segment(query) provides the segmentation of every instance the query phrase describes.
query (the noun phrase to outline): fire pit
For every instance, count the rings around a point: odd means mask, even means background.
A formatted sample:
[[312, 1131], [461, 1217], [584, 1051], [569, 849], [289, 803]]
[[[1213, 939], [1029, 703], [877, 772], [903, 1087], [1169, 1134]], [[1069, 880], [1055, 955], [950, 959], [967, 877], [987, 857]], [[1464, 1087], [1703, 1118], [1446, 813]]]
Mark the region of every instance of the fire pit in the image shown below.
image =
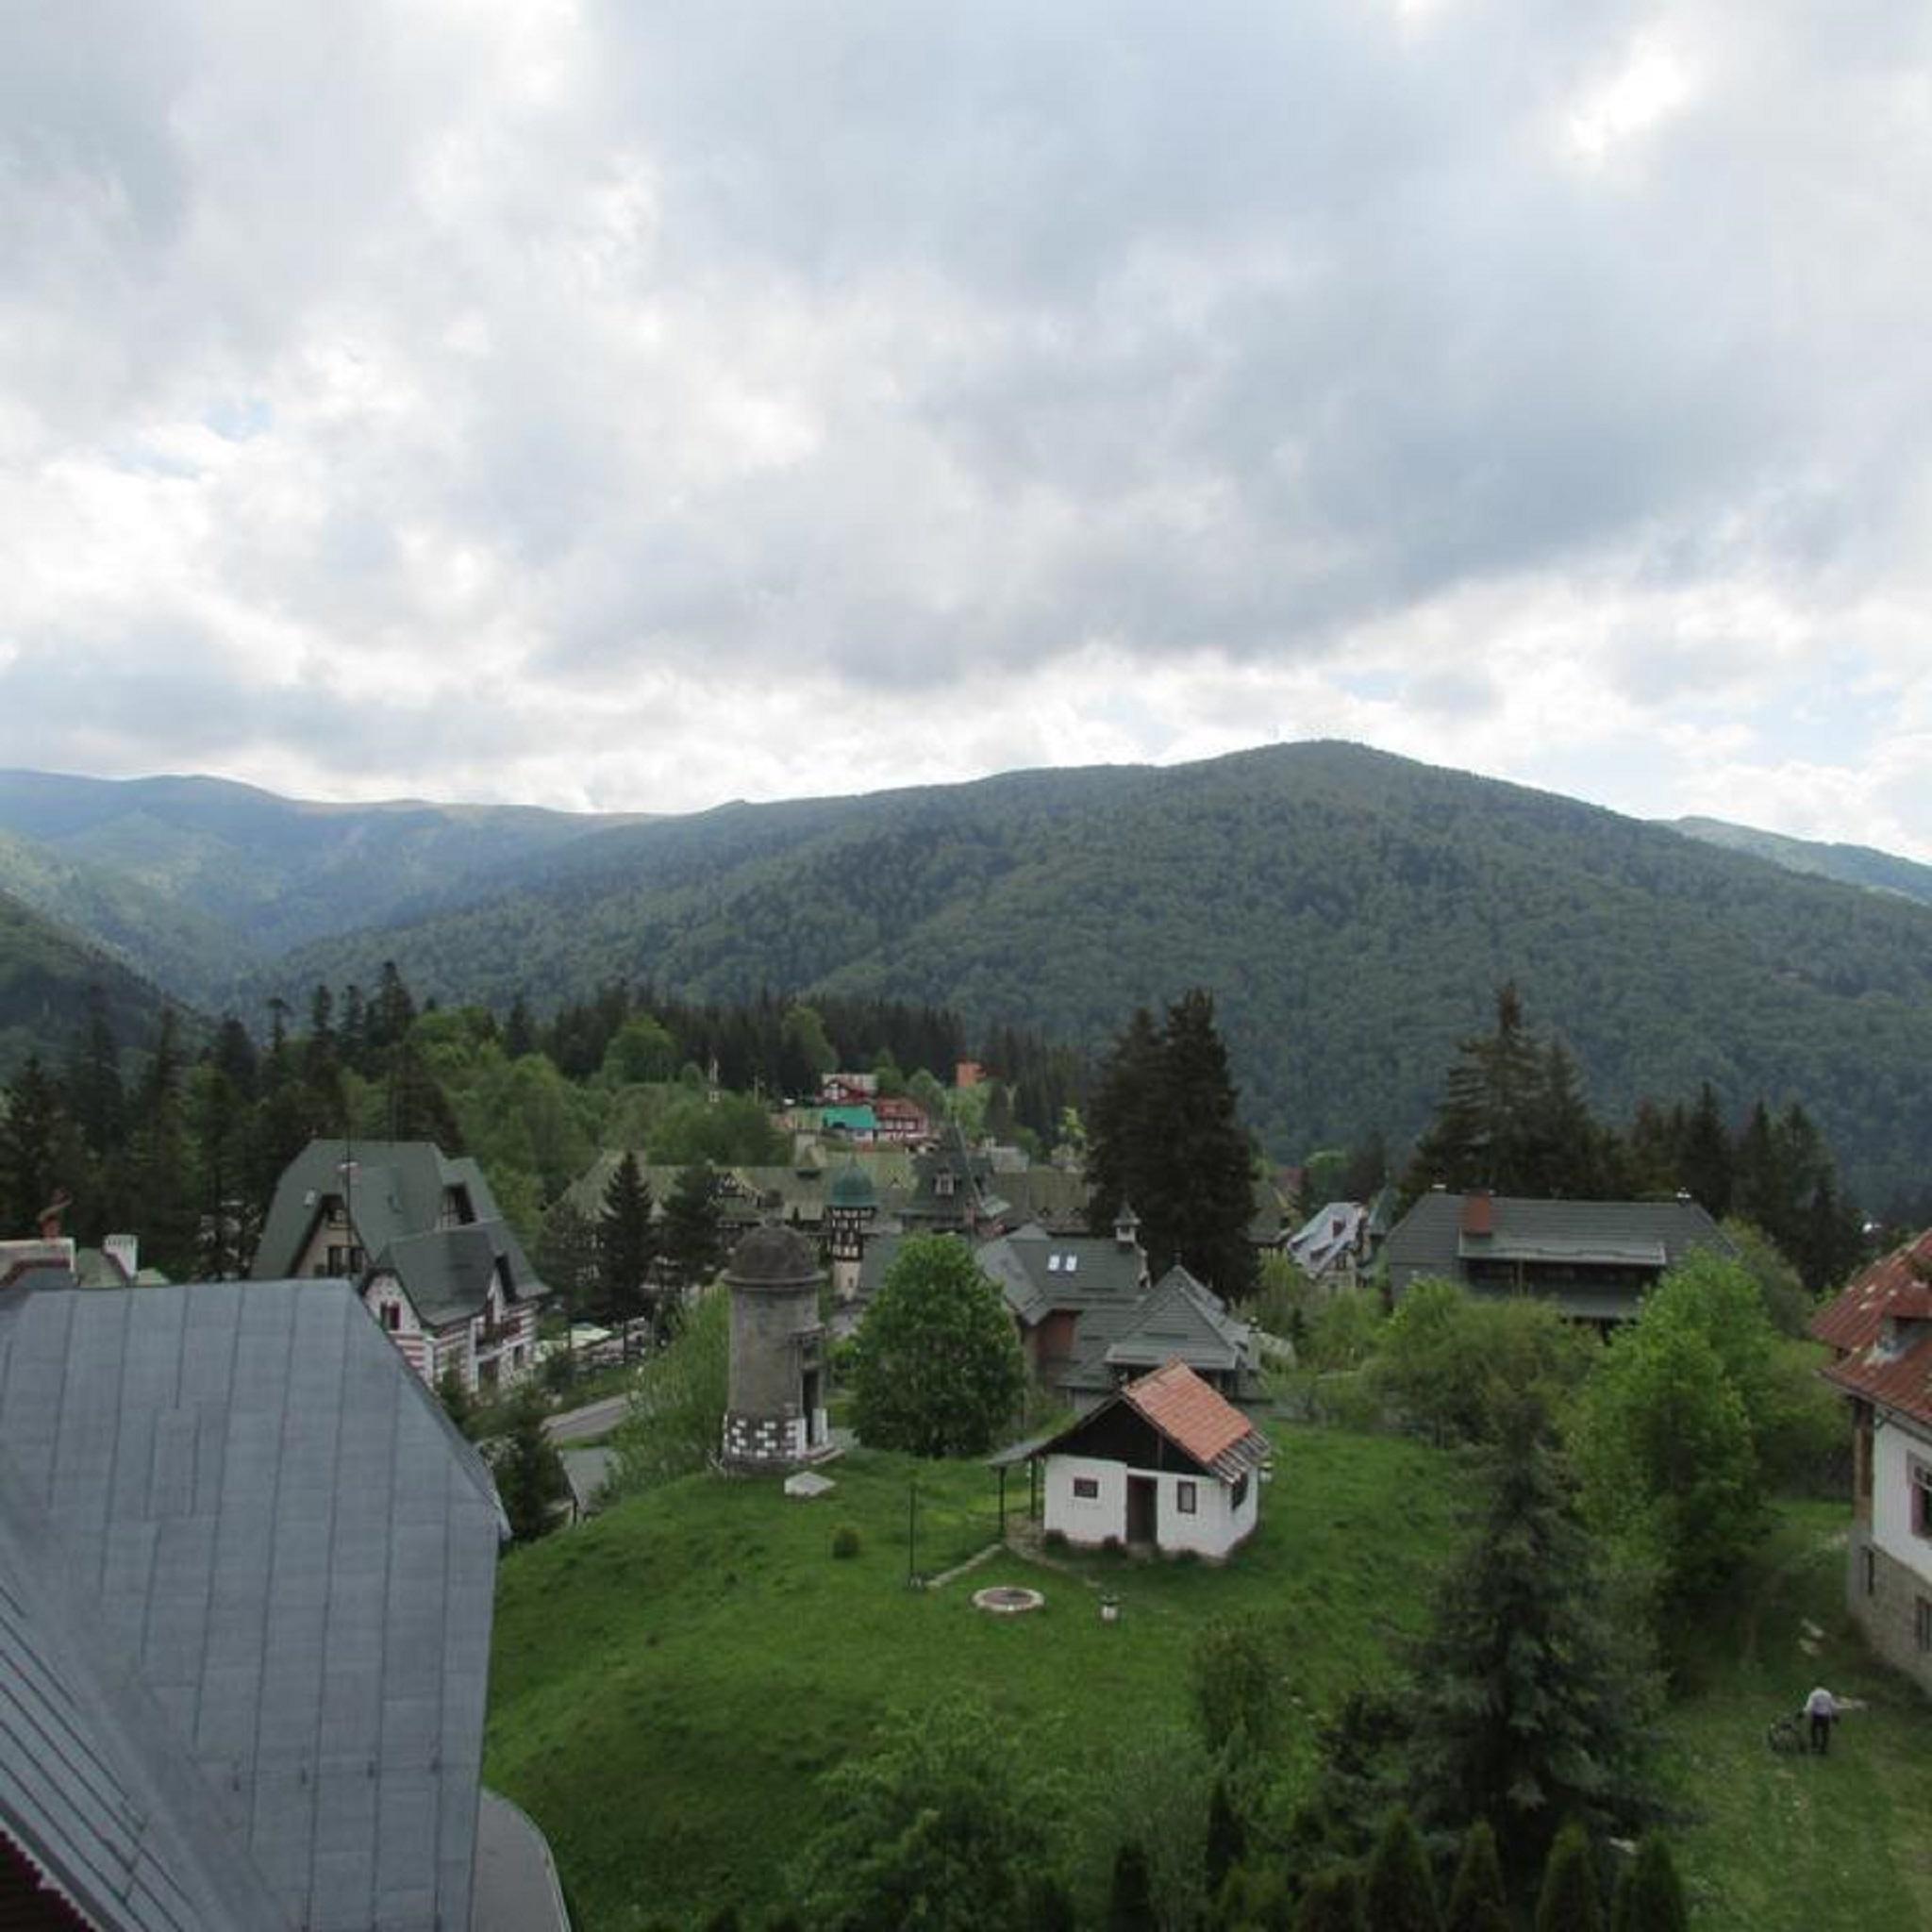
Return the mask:
[[1045, 1599], [1041, 1591], [1028, 1588], [1014, 1586], [996, 1586], [980, 1590], [971, 1598], [974, 1607], [993, 1615], [1019, 1615], [1043, 1607]]

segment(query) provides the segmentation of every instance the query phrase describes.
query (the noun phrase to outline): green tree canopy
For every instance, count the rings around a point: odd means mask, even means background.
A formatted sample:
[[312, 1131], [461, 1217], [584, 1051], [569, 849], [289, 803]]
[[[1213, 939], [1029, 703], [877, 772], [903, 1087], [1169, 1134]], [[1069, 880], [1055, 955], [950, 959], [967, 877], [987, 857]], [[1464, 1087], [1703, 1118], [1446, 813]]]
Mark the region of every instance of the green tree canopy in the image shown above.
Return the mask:
[[978, 1267], [966, 1244], [950, 1235], [910, 1236], [899, 1246], [856, 1340], [853, 1375], [855, 1424], [868, 1446], [901, 1449], [927, 1457], [984, 1454], [1013, 1417], [1024, 1390], [1024, 1357], [998, 1288]]

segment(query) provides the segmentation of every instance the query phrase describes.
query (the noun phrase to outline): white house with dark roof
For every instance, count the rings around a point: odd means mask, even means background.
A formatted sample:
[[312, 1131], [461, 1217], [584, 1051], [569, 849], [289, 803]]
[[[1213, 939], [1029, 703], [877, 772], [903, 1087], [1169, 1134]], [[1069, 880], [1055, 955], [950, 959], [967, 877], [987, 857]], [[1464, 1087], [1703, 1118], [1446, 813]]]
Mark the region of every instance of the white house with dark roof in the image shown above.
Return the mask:
[[354, 1280], [373, 1315], [423, 1379], [432, 1386], [450, 1374], [469, 1391], [514, 1383], [534, 1366], [538, 1304], [546, 1291], [497, 1206], [476, 1161], [446, 1157], [432, 1142], [317, 1141], [292, 1161], [277, 1184], [252, 1270], [253, 1279], [341, 1276]]
[[565, 1924], [541, 1842], [478, 1821], [495, 1558], [506, 1526], [488, 1471], [340, 1280], [308, 1280], [88, 1291], [17, 1288], [0, 1296], [0, 1924], [114, 1932], [458, 1932], [480, 1923], [478, 1880], [555, 1901], [555, 1914], [523, 1919], [532, 1928]]
[[1258, 1473], [1269, 1458], [1268, 1441], [1248, 1418], [1184, 1363], [1174, 1361], [1127, 1384], [1033, 1452], [1044, 1466], [1042, 1527], [1079, 1546], [1150, 1546], [1169, 1555], [1190, 1552], [1215, 1560], [1224, 1559], [1258, 1524]]

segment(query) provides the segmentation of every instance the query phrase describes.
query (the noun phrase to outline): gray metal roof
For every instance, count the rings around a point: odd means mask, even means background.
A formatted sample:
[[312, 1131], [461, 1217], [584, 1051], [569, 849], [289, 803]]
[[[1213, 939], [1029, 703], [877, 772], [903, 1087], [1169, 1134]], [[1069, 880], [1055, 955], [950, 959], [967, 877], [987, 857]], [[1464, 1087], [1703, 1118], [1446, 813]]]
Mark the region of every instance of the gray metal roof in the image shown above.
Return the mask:
[[1157, 1368], [1176, 1357], [1196, 1370], [1209, 1368], [1228, 1372], [1252, 1364], [1249, 1325], [1229, 1315], [1224, 1304], [1178, 1263], [1167, 1272], [1136, 1308], [1131, 1324], [1106, 1347], [1102, 1358], [1108, 1368]]
[[1001, 1287], [1010, 1311], [1030, 1327], [1055, 1308], [1074, 1310], [1104, 1303], [1136, 1304], [1144, 1291], [1145, 1255], [1136, 1244], [1122, 1244], [1110, 1237], [1051, 1233], [1034, 1223], [978, 1245], [974, 1257]]
[[541, 1291], [518, 1242], [504, 1222], [494, 1221], [424, 1233], [395, 1241], [375, 1255], [374, 1270], [394, 1273], [417, 1315], [433, 1327], [480, 1313], [485, 1307], [491, 1282], [497, 1277], [500, 1259], [508, 1274], [508, 1301], [524, 1299]]
[[1579, 1201], [1495, 1196], [1488, 1204], [1489, 1233], [1464, 1232], [1465, 1195], [1433, 1191], [1423, 1195], [1391, 1232], [1384, 1250], [1391, 1290], [1398, 1297], [1413, 1280], [1423, 1276], [1464, 1280], [1464, 1262], [1482, 1257], [1503, 1259], [1544, 1259], [1585, 1267], [1669, 1269], [1698, 1246], [1729, 1256], [1734, 1247], [1700, 1204], [1684, 1197], [1657, 1201]]
[[[127, 1897], [91, 1914], [106, 1926], [239, 1925], [423, 1932], [469, 1924], [494, 1566], [502, 1518], [486, 1470], [342, 1281], [209, 1284], [9, 1296], [0, 1311], [0, 1457], [11, 1549], [42, 1543], [36, 1586], [72, 1597], [85, 1619], [15, 1590], [0, 1661], [0, 1715], [18, 1725], [58, 1706], [63, 1750], [38, 1802], [18, 1781], [0, 1787], [0, 1820], [41, 1863], [147, 1860], [152, 1907]], [[143, 1821], [133, 1853], [116, 1847], [131, 1815]]]

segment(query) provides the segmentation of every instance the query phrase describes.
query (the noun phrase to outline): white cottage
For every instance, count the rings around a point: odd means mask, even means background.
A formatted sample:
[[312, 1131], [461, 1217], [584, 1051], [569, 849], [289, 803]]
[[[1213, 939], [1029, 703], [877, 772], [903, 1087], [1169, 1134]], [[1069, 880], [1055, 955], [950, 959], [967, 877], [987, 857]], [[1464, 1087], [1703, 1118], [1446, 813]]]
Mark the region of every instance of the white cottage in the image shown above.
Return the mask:
[[1123, 1388], [1035, 1452], [1044, 1467], [1043, 1528], [1079, 1546], [1142, 1545], [1174, 1555], [1189, 1550], [1215, 1561], [1224, 1558], [1254, 1531], [1258, 1520], [1258, 1474], [1270, 1452], [1266, 1439], [1242, 1413], [1186, 1364], [1176, 1359]]

